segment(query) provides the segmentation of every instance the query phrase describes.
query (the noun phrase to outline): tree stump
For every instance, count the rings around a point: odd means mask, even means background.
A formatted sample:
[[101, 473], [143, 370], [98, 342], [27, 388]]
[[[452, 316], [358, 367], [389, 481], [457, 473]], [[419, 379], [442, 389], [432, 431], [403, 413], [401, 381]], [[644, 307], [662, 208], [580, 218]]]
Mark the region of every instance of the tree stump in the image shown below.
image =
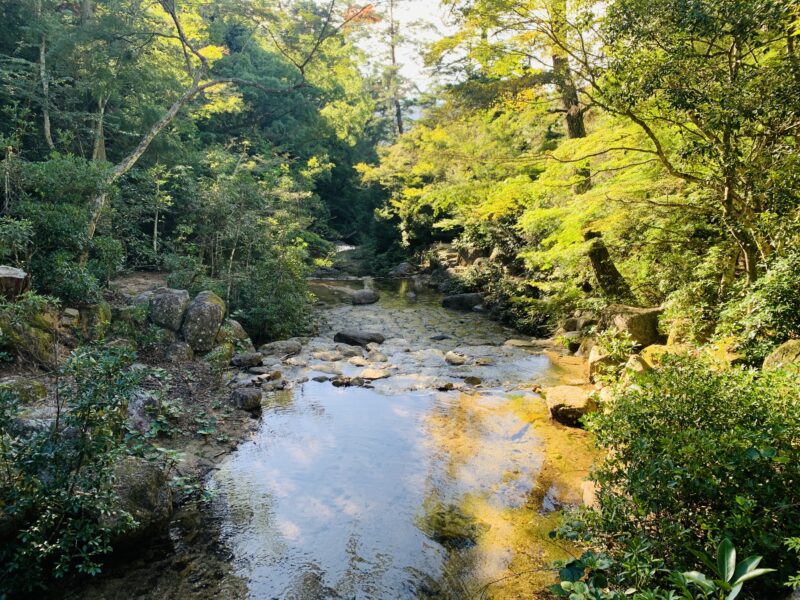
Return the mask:
[[30, 276], [23, 270], [8, 266], [0, 266], [0, 296], [10, 301], [15, 300], [18, 296], [26, 291], [30, 288]]

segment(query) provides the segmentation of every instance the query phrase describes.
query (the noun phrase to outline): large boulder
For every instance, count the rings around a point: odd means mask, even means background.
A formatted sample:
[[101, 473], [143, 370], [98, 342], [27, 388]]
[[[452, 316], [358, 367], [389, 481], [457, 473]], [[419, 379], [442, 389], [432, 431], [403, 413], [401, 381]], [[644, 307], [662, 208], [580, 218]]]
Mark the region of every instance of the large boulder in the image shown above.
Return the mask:
[[581, 419], [584, 415], [597, 410], [597, 404], [591, 389], [575, 386], [563, 385], [549, 388], [543, 390], [551, 417], [558, 422], [571, 427], [577, 427], [581, 425]]
[[335, 334], [334, 341], [338, 343], [342, 343], [354, 346], [360, 346], [365, 347], [370, 343], [374, 343], [381, 344], [385, 341], [385, 337], [381, 334], [376, 332], [365, 332], [350, 330], [346, 331], [342, 331]]
[[800, 368], [800, 339], [786, 341], [781, 345], [766, 358], [763, 365], [764, 370], [772, 370], [780, 368], [791, 367], [789, 366]]
[[[143, 539], [164, 528], [168, 523], [173, 511], [172, 494], [166, 471], [160, 464], [139, 457], [127, 456], [117, 462], [114, 468], [114, 490], [119, 500], [119, 507], [132, 516], [137, 523], [135, 528], [118, 536], [114, 543], [119, 546]], [[109, 523], [110, 527], [116, 523]]]
[[378, 293], [371, 289], [362, 289], [354, 292], [351, 297], [351, 301], [353, 305], [366, 305], [376, 303], [380, 297]]
[[151, 321], [158, 326], [164, 328], [174, 331], [178, 331], [181, 327], [187, 307], [190, 299], [188, 291], [168, 288], [160, 288], [152, 292], [149, 302], [149, 312]]
[[286, 340], [276, 341], [262, 345], [258, 350], [265, 357], [274, 357], [285, 358], [299, 354], [302, 350], [302, 344], [297, 340], [290, 339]]
[[203, 291], [188, 305], [181, 330], [185, 341], [197, 352], [206, 352], [214, 348], [216, 338], [222, 324], [226, 310], [225, 302], [214, 293], [210, 291]]
[[483, 298], [481, 294], [477, 293], [464, 293], [447, 296], [442, 299], [442, 306], [449, 309], [469, 311], [483, 303]]
[[661, 342], [662, 337], [658, 330], [659, 318], [664, 309], [659, 308], [641, 308], [618, 304], [608, 306], [603, 315], [603, 322], [608, 327], [613, 327], [622, 332], [627, 332], [639, 347], [644, 347]]

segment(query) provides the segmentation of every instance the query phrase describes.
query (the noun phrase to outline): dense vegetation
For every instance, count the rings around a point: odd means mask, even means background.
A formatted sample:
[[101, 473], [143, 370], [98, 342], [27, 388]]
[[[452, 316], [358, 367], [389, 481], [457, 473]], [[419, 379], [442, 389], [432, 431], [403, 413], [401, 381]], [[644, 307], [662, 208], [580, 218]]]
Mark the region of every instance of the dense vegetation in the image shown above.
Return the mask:
[[[256, 341], [278, 340], [308, 330], [311, 299], [304, 281], [311, 269], [329, 265], [335, 239], [363, 244], [385, 268], [404, 258], [441, 274], [437, 246], [448, 245], [464, 258], [444, 287], [483, 293], [494, 316], [534, 335], [550, 335], [571, 315], [599, 316], [612, 303], [666, 308], [660, 325], [683, 352], [636, 376], [622, 368], [634, 345], [610, 332], [594, 334], [620, 357], [603, 383], [614, 385], [614, 406], [589, 423], [608, 458], [596, 467], [599, 507], [572, 517], [560, 534], [588, 545], [586, 557], [561, 569], [569, 598], [622, 598], [632, 588], [639, 598], [735, 598], [734, 547], [776, 570], [747, 585], [745, 593], [772, 599], [798, 581], [800, 536], [800, 389], [796, 369], [760, 370], [765, 358], [784, 342], [800, 338], [800, 11], [797, 0], [442, 0], [453, 20], [451, 32], [428, 48], [428, 63], [450, 83], [418, 102], [419, 119], [407, 118], [410, 83], [400, 77], [395, 51], [401, 37], [389, 5], [386, 64], [371, 64], [355, 42], [383, 20], [373, 6], [343, 8], [336, 3], [136, 0], [4, 0], [0, 5], [0, 263], [29, 271], [35, 293], [16, 305], [0, 305], [3, 322], [36, 318], [36, 303], [59, 302], [68, 307], [97, 304], [111, 279], [128, 270], [166, 271], [171, 287], [217, 293]], [[12, 429], [20, 398], [0, 391], [0, 506], [27, 524], [17, 542], [0, 550], [6, 587], [73, 571], [95, 573], [114, 533], [129, 520], [114, 505], [110, 467], [129, 447], [124, 424], [132, 355], [115, 350], [78, 350], [61, 372], [64, 418], [50, 428], [18, 435]], [[9, 331], [0, 331], [0, 360], [13, 359]], [[708, 357], [724, 345], [734, 358], [723, 362]], [[720, 564], [708, 566], [703, 553], [719, 548]], [[716, 582], [683, 573], [703, 568]], [[746, 561], [744, 574], [755, 573], [755, 559]]]

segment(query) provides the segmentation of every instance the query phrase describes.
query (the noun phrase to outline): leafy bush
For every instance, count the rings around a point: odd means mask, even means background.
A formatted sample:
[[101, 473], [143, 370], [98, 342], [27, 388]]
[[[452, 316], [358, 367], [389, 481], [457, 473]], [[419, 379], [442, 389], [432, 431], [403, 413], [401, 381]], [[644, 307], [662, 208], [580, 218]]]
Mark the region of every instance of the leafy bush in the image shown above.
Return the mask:
[[43, 255], [35, 259], [32, 264], [37, 288], [62, 300], [67, 304], [81, 304], [97, 302], [101, 298], [100, 283], [87, 267], [81, 265], [75, 256], [65, 251], [56, 251], [49, 254]]
[[669, 565], [680, 569], [696, 566], [695, 552], [726, 537], [737, 540], [744, 552], [762, 555], [780, 571], [780, 577], [769, 578], [767, 584], [774, 586], [796, 570], [797, 560], [782, 549], [785, 538], [800, 534], [800, 417], [800, 384], [787, 373], [733, 369], [719, 372], [699, 359], [666, 356], [663, 368], [638, 376], [637, 382], [618, 394], [612, 411], [595, 415], [589, 422], [600, 446], [609, 452], [593, 474], [598, 486], [599, 508], [586, 518], [589, 531], [617, 551], [639, 536], [648, 543], [656, 555], [663, 556]]
[[748, 357], [757, 362], [761, 361], [779, 344], [791, 338], [800, 337], [800, 264], [800, 251], [796, 250], [784, 256], [774, 260], [765, 274], [751, 286], [742, 289], [739, 297], [729, 303], [722, 312], [719, 331], [723, 333], [731, 333], [740, 337], [742, 341], [741, 346]]
[[587, 552], [580, 557], [569, 561], [559, 569], [560, 583], [551, 587], [553, 595], [571, 600], [650, 600], [711, 600], [735, 600], [747, 582], [774, 571], [768, 568], [757, 568], [763, 557], [751, 556], [737, 563], [735, 547], [725, 538], [718, 547], [715, 561], [701, 553], [699, 557], [712, 576], [697, 571], [681, 572], [665, 572], [667, 584], [671, 589], [644, 589], [639, 585], [630, 588], [625, 564], [618, 563], [606, 555]]
[[93, 574], [99, 571], [98, 557], [108, 551], [112, 534], [131, 526], [131, 517], [118, 509], [112, 486], [112, 465], [123, 452], [127, 402], [136, 382], [134, 374], [128, 368], [134, 358], [131, 354], [119, 349], [110, 349], [105, 351], [85, 350], [74, 353], [63, 371], [54, 418], [38, 422], [17, 420], [19, 398], [0, 390], [0, 505], [3, 509], [2, 523], [4, 532], [17, 531], [12, 539], [6, 539], [0, 547], [0, 591], [28, 590], [44, 585], [45, 579], [77, 572]]
[[306, 269], [303, 262], [303, 253], [301, 248], [287, 248], [284, 253], [263, 256], [258, 263], [250, 266], [238, 286], [236, 297], [232, 302], [236, 318], [240, 320], [251, 335], [258, 340], [279, 339], [304, 332], [309, 327], [310, 309], [310, 297], [305, 280]]

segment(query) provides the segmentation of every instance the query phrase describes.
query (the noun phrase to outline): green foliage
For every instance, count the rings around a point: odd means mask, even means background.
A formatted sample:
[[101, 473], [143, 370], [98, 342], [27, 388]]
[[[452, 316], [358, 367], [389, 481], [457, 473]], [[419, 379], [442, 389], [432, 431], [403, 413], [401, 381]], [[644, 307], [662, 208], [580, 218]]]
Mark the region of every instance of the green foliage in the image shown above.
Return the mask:
[[789, 339], [800, 337], [800, 288], [797, 283], [800, 279], [800, 251], [793, 250], [786, 255], [773, 260], [763, 276], [751, 286], [741, 288], [738, 294], [727, 303], [722, 312], [719, 328], [720, 333], [735, 334], [741, 341], [741, 346], [750, 359], [757, 361], [763, 360], [777, 345]]
[[94, 574], [100, 571], [99, 556], [108, 552], [111, 536], [132, 525], [130, 517], [118, 509], [112, 486], [112, 465], [124, 452], [124, 433], [128, 399], [136, 381], [135, 376], [128, 368], [134, 357], [122, 350], [110, 349], [105, 351], [89, 350], [78, 351], [71, 356], [61, 376], [54, 417], [40, 423], [18, 421], [18, 399], [0, 390], [0, 483], [0, 499], [6, 523], [16, 532], [13, 539], [5, 542], [0, 550], [0, 589], [10, 591], [30, 590], [44, 585], [47, 578], [64, 576], [73, 572]]
[[[697, 565], [693, 552], [726, 537], [737, 540], [744, 552], [761, 554], [777, 568], [784, 582], [797, 563], [781, 549], [784, 539], [798, 534], [798, 485], [800, 458], [796, 441], [800, 431], [800, 388], [796, 379], [784, 373], [761, 373], [740, 369], [718, 371], [698, 358], [671, 357], [662, 368], [638, 376], [636, 384], [618, 393], [612, 411], [593, 416], [589, 424], [600, 446], [609, 452], [592, 475], [598, 485], [599, 508], [587, 516], [588, 529], [612, 548], [624, 547], [629, 540], [640, 536], [673, 567], [686, 569]], [[768, 578], [763, 584], [776, 588], [776, 578]]]
[[[751, 556], [737, 563], [735, 549], [730, 540], [724, 539], [717, 548], [716, 562], [706, 555], [701, 555], [702, 562], [712, 573], [711, 578], [699, 571], [679, 572], [668, 572], [657, 566], [657, 570], [663, 571], [670, 589], [654, 588], [643, 588], [640, 584], [630, 585], [630, 571], [625, 563], [618, 563], [606, 555], [586, 552], [579, 558], [568, 561], [559, 570], [560, 583], [551, 587], [551, 591], [555, 596], [575, 600], [622, 600], [626, 598], [633, 600], [735, 600], [747, 582], [774, 571], [774, 569], [758, 568], [762, 557]], [[658, 561], [651, 560], [650, 565], [659, 565]]]

